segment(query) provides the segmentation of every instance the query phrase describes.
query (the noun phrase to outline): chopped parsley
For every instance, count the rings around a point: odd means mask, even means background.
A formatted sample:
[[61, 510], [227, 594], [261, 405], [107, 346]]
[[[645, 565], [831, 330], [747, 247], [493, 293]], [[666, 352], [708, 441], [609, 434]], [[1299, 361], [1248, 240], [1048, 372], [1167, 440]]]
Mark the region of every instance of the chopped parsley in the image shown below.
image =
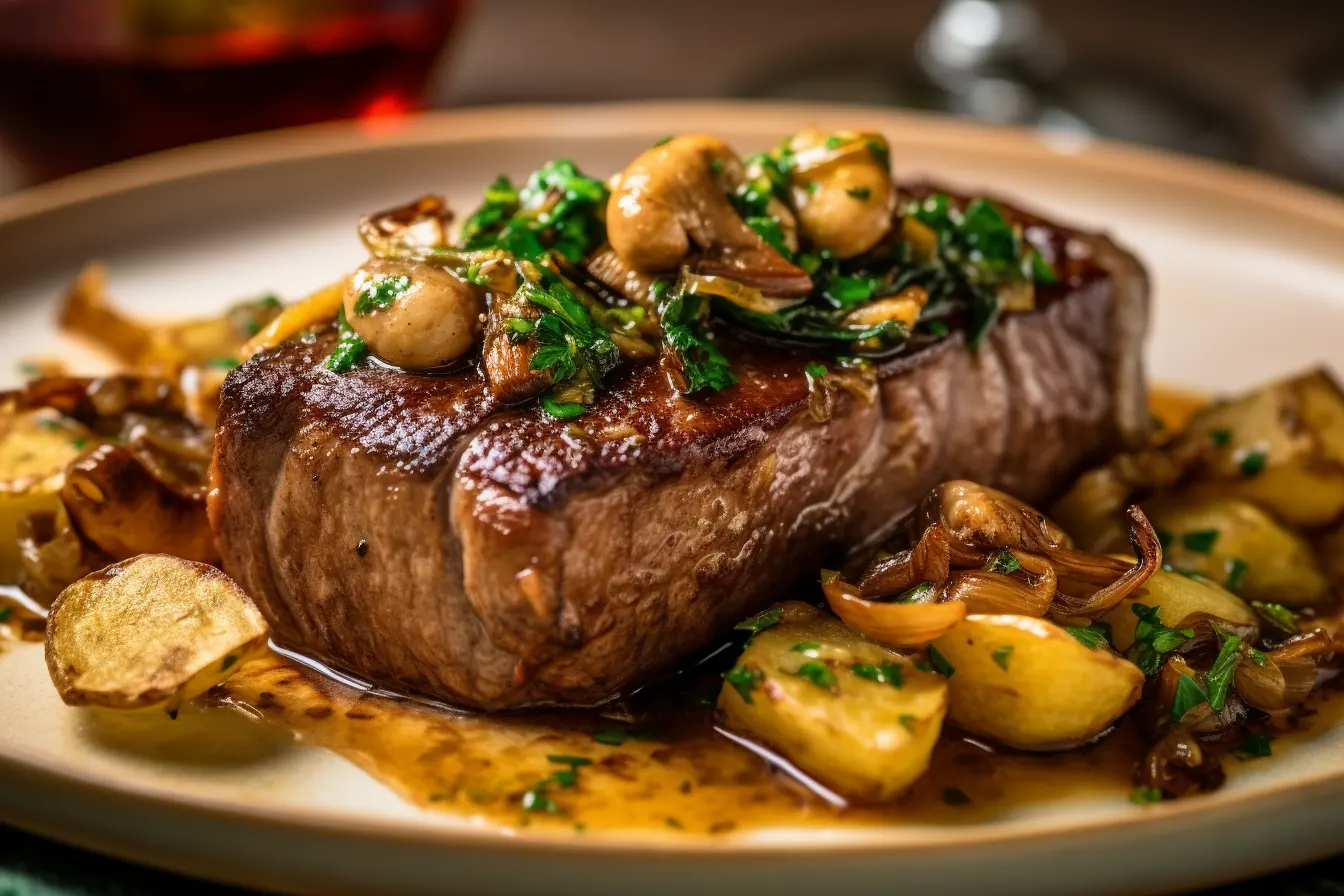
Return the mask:
[[744, 631], [756, 634], [780, 623], [783, 616], [783, 606], [776, 605], [735, 625], [733, 630]]
[[[13, 614], [13, 608], [8, 606], [0, 607], [0, 623], [7, 623]], [[228, 664], [223, 667], [228, 669]]]
[[343, 306], [338, 310], [337, 320], [338, 340], [336, 346], [323, 364], [328, 370], [338, 373], [342, 373], [363, 362], [369, 354], [368, 346], [349, 324]]
[[850, 671], [858, 677], [880, 684], [887, 684], [897, 689], [903, 688], [903, 672], [900, 664], [894, 663], [884, 663], [879, 665], [859, 663], [851, 666]]
[[[238, 662], [238, 655], [230, 654], [225, 656], [221, 664], [221, 671], [227, 670]], [[5, 621], [8, 617], [8, 612], [0, 614], [0, 622]]]
[[1173, 702], [1171, 717], [1172, 721], [1178, 723], [1184, 718], [1186, 714], [1196, 707], [1209, 702], [1209, 695], [1203, 687], [1191, 676], [1183, 673], [1179, 678]]
[[668, 294], [666, 281], [660, 281], [658, 307], [663, 334], [665, 356], [670, 356], [680, 374], [680, 382], [673, 381], [678, 390], [688, 394], [708, 390], [717, 392], [727, 388], [737, 381], [727, 358], [713, 342], [707, 328], [709, 306], [707, 297], [700, 294], [690, 294], [680, 290]]
[[1245, 758], [1263, 758], [1272, 755], [1271, 742], [1273, 738], [1269, 736], [1261, 735], [1250, 732], [1246, 732], [1240, 745], [1235, 749], [1235, 753]]
[[991, 657], [994, 663], [1006, 672], [1014, 649], [1012, 645], [1005, 645], [997, 648], [992, 652]]
[[624, 730], [612, 728], [600, 731], [594, 734], [592, 738], [595, 742], [610, 746], [621, 746], [627, 738], [627, 734]]
[[1244, 584], [1244, 578], [1249, 566], [1242, 558], [1232, 557], [1225, 562], [1225, 568], [1227, 575], [1224, 586], [1230, 591], [1239, 594]]
[[898, 716], [898, 721], [905, 729], [911, 733], [915, 732], [917, 725], [917, 719], [913, 714], [905, 713]]
[[939, 650], [935, 645], [929, 645], [928, 650], [929, 663], [934, 670], [944, 677], [949, 678], [955, 674], [955, 668]]
[[519, 297], [545, 310], [534, 323], [530, 334], [521, 334], [521, 328], [511, 324], [509, 329], [519, 337], [535, 339], [537, 346], [530, 363], [530, 370], [550, 373], [553, 389], [543, 397], [543, 408], [553, 416], [563, 419], [578, 416], [592, 400], [605, 375], [617, 366], [622, 356], [607, 331], [594, 322], [585, 305], [578, 299], [561, 278], [548, 270], [542, 268], [540, 284], [523, 279], [518, 290]]
[[1210, 431], [1209, 436], [1213, 445], [1217, 447], [1226, 447], [1231, 444], [1233, 434], [1230, 429], [1223, 428]]
[[1258, 615], [1284, 634], [1294, 635], [1298, 634], [1295, 614], [1285, 606], [1277, 603], [1266, 603], [1252, 600], [1251, 605]]
[[1253, 478], [1263, 472], [1267, 459], [1267, 453], [1263, 448], [1246, 452], [1238, 463], [1242, 475], [1248, 478]]
[[1208, 689], [1208, 702], [1214, 711], [1219, 712], [1224, 708], [1229, 690], [1232, 684], [1235, 671], [1240, 660], [1243, 642], [1240, 637], [1217, 630], [1221, 641], [1220, 651], [1206, 677], [1206, 682]]
[[834, 150], [839, 148], [844, 145], [845, 141], [840, 135], [832, 134], [827, 137], [824, 145], [826, 150]]
[[800, 641], [790, 648], [791, 652], [799, 653], [816, 658], [821, 647], [820, 643], [813, 641]]
[[222, 356], [207, 360], [204, 365], [206, 368], [230, 370], [239, 366], [239, 361], [235, 358]]
[[818, 362], [813, 362], [806, 365], [804, 369], [807, 376], [814, 379], [819, 379], [825, 376], [828, 372], [826, 365]]
[[1099, 621], [1093, 621], [1088, 627], [1073, 627], [1065, 626], [1064, 630], [1084, 646], [1091, 650], [1095, 650], [1109, 643], [1110, 635], [1110, 627], [1107, 623]]
[[1128, 797], [1131, 803], [1141, 806], [1161, 802], [1164, 798], [1163, 792], [1159, 788], [1148, 786], [1140, 786], [1133, 789]]
[[524, 792], [521, 799], [521, 805], [525, 812], [532, 813], [561, 814], [561, 809], [549, 795], [549, 788], [553, 786], [564, 788], [577, 787], [580, 768], [592, 764], [592, 760], [586, 757], [565, 755], [548, 755], [547, 760], [553, 764], [568, 766], [539, 781]]
[[377, 275], [367, 284], [355, 300], [354, 309], [356, 315], [364, 316], [389, 307], [402, 295], [409, 290], [412, 284], [411, 278], [406, 275]]
[[1182, 535], [1182, 544], [1189, 551], [1201, 554], [1209, 554], [1213, 549], [1219, 538], [1219, 529], [1204, 529], [1187, 532]]
[[846, 189], [846, 194], [851, 197], [862, 202], [867, 202], [871, 197], [871, 189], [867, 187], [855, 187]]
[[738, 666], [723, 675], [724, 680], [735, 689], [745, 703], [752, 704], [752, 693], [763, 679], [762, 673], [746, 666]]
[[1004, 550], [996, 554], [989, 568], [990, 572], [999, 574], [1008, 575], [1021, 570], [1022, 566], [1011, 550]]
[[1168, 627], [1161, 622], [1157, 608], [1136, 603], [1131, 606], [1131, 610], [1139, 619], [1134, 632], [1134, 642], [1127, 653], [1128, 659], [1133, 662], [1148, 676], [1157, 674], [1161, 667], [1163, 655], [1175, 649], [1195, 635], [1193, 629], [1176, 630]]
[[817, 661], [809, 661], [802, 664], [793, 674], [803, 678], [820, 688], [830, 691], [835, 689], [837, 681], [833, 671], [824, 663]]
[[904, 592], [896, 598], [895, 602], [902, 604], [916, 604], [929, 602], [936, 596], [937, 590], [935, 585], [931, 582], [922, 582]]
[[576, 265], [605, 240], [605, 225], [599, 213], [609, 194], [602, 181], [583, 175], [569, 159], [559, 159], [547, 163], [531, 174], [523, 187], [516, 189], [507, 177], [501, 176], [486, 189], [483, 204], [463, 223], [462, 239], [467, 250], [502, 248], [520, 258], [539, 261], [550, 249]]

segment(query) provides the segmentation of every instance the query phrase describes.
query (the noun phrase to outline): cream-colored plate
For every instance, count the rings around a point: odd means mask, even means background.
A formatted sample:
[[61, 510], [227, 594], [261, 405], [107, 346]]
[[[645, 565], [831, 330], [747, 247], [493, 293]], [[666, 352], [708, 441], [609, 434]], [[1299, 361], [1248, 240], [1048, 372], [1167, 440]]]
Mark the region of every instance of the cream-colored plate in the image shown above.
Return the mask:
[[[428, 191], [445, 192], [458, 210], [469, 209], [496, 173], [523, 174], [550, 157], [570, 156], [591, 172], [609, 172], [664, 135], [695, 130], [721, 134], [745, 151], [765, 147], [804, 125], [877, 129], [888, 134], [899, 174], [924, 173], [1023, 200], [1068, 220], [1108, 227], [1146, 258], [1155, 276], [1156, 311], [1149, 366], [1158, 380], [1229, 391], [1318, 362], [1344, 363], [1344, 202], [1288, 184], [1214, 165], [1074, 139], [1049, 138], [873, 109], [753, 104], [661, 104], [589, 108], [507, 109], [450, 112], [413, 121], [390, 133], [362, 133], [356, 126], [326, 126], [213, 144], [126, 163], [0, 201], [0, 383], [20, 358], [68, 350], [51, 327], [54, 299], [85, 258], [108, 260], [113, 294], [140, 310], [174, 315], [212, 309], [237, 296], [269, 290], [297, 297], [361, 258], [352, 226], [358, 215]], [[492, 829], [468, 819], [418, 811], [335, 755], [257, 736], [253, 726], [217, 735], [217, 748], [193, 758], [110, 718], [63, 707], [48, 683], [39, 645], [19, 645], [0, 656], [0, 819], [50, 836], [156, 865], [267, 888], [299, 891], [625, 894], [887, 892], [898, 889], [1050, 893], [1176, 890], [1260, 872], [1344, 850], [1344, 727], [1253, 765], [1216, 795], [1140, 809], [1117, 799], [1071, 800], [981, 825], [824, 832], [771, 831], [744, 838], [560, 836]]]

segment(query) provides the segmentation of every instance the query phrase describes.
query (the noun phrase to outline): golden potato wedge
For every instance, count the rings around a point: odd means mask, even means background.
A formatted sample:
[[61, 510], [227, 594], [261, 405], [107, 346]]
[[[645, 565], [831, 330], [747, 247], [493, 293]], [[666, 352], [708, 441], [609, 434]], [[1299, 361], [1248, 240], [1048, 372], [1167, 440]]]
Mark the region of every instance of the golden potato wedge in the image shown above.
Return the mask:
[[1132, 645], [1138, 618], [1131, 608], [1136, 603], [1156, 608], [1160, 622], [1171, 628], [1181, 628], [1184, 621], [1195, 614], [1206, 614], [1237, 624], [1258, 625], [1258, 616], [1246, 602], [1211, 581], [1196, 579], [1173, 572], [1158, 571], [1133, 596], [1120, 602], [1101, 619], [1111, 627], [1111, 640], [1117, 650], [1126, 651]]
[[242, 661], [265, 648], [268, 625], [246, 594], [229, 578], [213, 567], [161, 554], [150, 554], [117, 563], [82, 579], [65, 589], [50, 608], [45, 655], [52, 680], [65, 703], [132, 709], [168, 702], [169, 711], [224, 679]]
[[949, 720], [970, 733], [989, 737], [1005, 745], [1026, 750], [1058, 750], [1082, 744], [1100, 734], [1139, 700], [1145, 677], [1136, 666], [1102, 646], [1090, 649], [1058, 625], [1044, 619], [1015, 615], [970, 615], [934, 644], [953, 669], [949, 679]]
[[831, 616], [803, 603], [784, 603], [782, 622], [755, 635], [726, 679], [717, 704], [728, 728], [777, 750], [804, 771], [848, 798], [866, 801], [888, 800], [898, 795], [925, 772], [946, 711], [948, 687], [939, 674], [917, 670], [908, 659], [864, 638]]
[[1166, 498], [1144, 503], [1143, 508], [1164, 540], [1165, 561], [1180, 569], [1193, 571], [1236, 592], [1248, 600], [1275, 602], [1294, 607], [1318, 604], [1332, 599], [1329, 582], [1318, 564], [1310, 545], [1303, 537], [1281, 525], [1263, 511], [1246, 501], [1227, 499]]
[[1232, 401], [1215, 404], [1193, 416], [1178, 442], [1208, 452], [1209, 460], [1191, 489], [1194, 496], [1241, 498], [1261, 506], [1292, 525], [1313, 526], [1326, 525], [1344, 513], [1344, 395], [1330, 372], [1317, 370], [1263, 388]]
[[48, 414], [23, 413], [0, 417], [0, 582], [15, 582], [20, 564], [19, 535], [20, 522], [29, 514], [42, 511], [56, 513], [59, 503], [58, 495], [66, 466], [77, 457], [89, 442], [87, 435], [78, 424], [68, 424]]

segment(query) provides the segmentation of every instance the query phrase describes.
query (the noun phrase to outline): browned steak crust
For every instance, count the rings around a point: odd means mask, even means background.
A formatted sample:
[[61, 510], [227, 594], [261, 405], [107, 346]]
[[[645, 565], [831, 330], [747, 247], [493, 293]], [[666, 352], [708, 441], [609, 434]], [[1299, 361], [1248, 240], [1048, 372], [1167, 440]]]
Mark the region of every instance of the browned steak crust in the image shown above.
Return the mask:
[[932, 486], [948, 478], [973, 478], [1036, 500], [1059, 488], [1088, 460], [1140, 437], [1148, 423], [1140, 354], [1146, 324], [1147, 280], [1137, 262], [1103, 237], [1052, 230], [1059, 251], [1086, 257], [1036, 311], [1005, 316], [976, 354], [956, 334], [885, 363], [870, 399], [838, 389], [828, 420], [809, 413], [805, 359], [747, 348], [733, 354], [739, 385], [695, 401], [676, 396], [654, 365], [626, 371], [580, 421], [553, 421], [532, 408], [504, 408], [490, 398], [474, 368], [445, 376], [415, 376], [372, 366], [337, 376], [320, 368], [333, 338], [290, 342], [232, 372], [224, 388], [217, 441], [215, 514], [226, 569], [257, 600], [281, 640], [375, 682], [485, 708], [600, 702], [705, 645], [732, 623], [814, 577], [820, 564], [891, 526]]

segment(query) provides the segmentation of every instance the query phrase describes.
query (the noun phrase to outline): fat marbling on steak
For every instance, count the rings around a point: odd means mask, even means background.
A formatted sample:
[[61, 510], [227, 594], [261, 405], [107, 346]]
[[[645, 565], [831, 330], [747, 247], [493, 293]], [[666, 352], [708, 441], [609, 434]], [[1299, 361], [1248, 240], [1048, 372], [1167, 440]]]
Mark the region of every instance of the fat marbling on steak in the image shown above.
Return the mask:
[[1004, 315], [976, 353], [959, 334], [917, 344], [881, 366], [870, 397], [837, 389], [828, 419], [810, 413], [806, 360], [775, 350], [743, 348], [732, 353], [739, 384], [709, 397], [681, 398], [654, 364], [619, 371], [589, 413], [575, 422], [550, 419], [534, 407], [506, 407], [493, 399], [474, 368], [443, 376], [412, 375], [372, 365], [335, 375], [321, 367], [335, 336], [285, 343], [232, 371], [224, 386], [217, 440], [213, 514], [227, 571], [254, 597], [282, 642], [374, 682], [480, 708], [597, 704], [704, 648], [731, 625], [816, 577], [820, 565], [892, 526], [936, 483], [955, 478], [975, 479], [1036, 502], [1060, 488], [1088, 461], [1142, 439], [1149, 422], [1140, 353], [1147, 320], [1147, 278], [1137, 260], [1103, 236], [1072, 231], [1005, 207], [1007, 213], [1053, 246], [1064, 282], [1039, 291], [1037, 310]]

